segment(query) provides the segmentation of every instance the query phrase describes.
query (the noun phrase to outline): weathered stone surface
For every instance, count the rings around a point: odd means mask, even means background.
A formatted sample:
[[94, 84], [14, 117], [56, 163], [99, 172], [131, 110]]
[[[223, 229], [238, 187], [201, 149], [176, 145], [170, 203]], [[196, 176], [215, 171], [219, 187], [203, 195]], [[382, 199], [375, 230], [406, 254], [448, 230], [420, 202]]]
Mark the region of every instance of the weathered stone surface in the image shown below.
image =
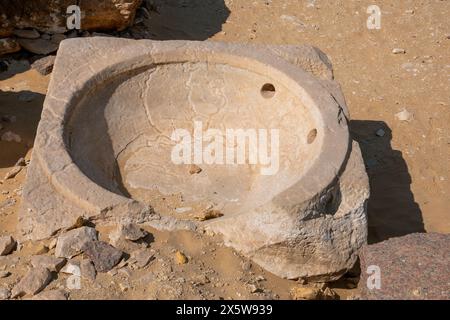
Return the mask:
[[83, 248], [84, 254], [94, 263], [95, 269], [99, 272], [107, 272], [109, 271], [120, 262], [123, 252], [115, 248], [107, 243], [100, 241], [96, 241], [92, 242], [88, 242]]
[[27, 294], [31, 295], [35, 295], [41, 291], [50, 283], [52, 279], [52, 274], [47, 268], [37, 267], [32, 269], [22, 278], [18, 284], [16, 284], [12, 291], [12, 296], [13, 298]]
[[[71, 39], [61, 42], [42, 116], [24, 190], [19, 229], [26, 238], [38, 239], [68, 227], [75, 216], [84, 215], [97, 225], [116, 223], [143, 223], [164, 230], [188, 229], [221, 234], [226, 243], [269, 271], [282, 277], [324, 281], [337, 279], [355, 264], [358, 251], [367, 239], [366, 201], [369, 195], [368, 181], [358, 144], [351, 142], [348, 126], [348, 112], [339, 85], [333, 81], [331, 66], [322, 52], [309, 46], [274, 47], [207, 42], [169, 41], [141, 41], [96, 37], [81, 39]], [[176, 127], [192, 132], [197, 123], [193, 120], [207, 116], [209, 128], [251, 129], [266, 128], [278, 130], [281, 143], [277, 168], [273, 174], [263, 174], [264, 164], [249, 165], [249, 157], [245, 159], [246, 165], [200, 164], [202, 171], [194, 175], [189, 172], [190, 164], [176, 164], [171, 158], [174, 141], [162, 141], [162, 137], [171, 137]], [[192, 214], [213, 209], [222, 213], [204, 221], [194, 221]], [[177, 212], [176, 208], [186, 207], [191, 202], [195, 212]], [[161, 195], [182, 195], [165, 200], [174, 203], [162, 203]], [[75, 106], [70, 104], [81, 96], [86, 98]], [[102, 85], [105, 79], [111, 79], [107, 86]], [[67, 112], [76, 107], [78, 112]]]
[[36, 255], [38, 256], [33, 256], [31, 259], [31, 264], [35, 267], [41, 267], [49, 269], [50, 271], [59, 272], [61, 268], [65, 265], [67, 259], [63, 258], [58, 258], [49, 256], [41, 255]]
[[68, 297], [68, 293], [63, 290], [59, 289], [55, 289], [57, 290], [51, 290], [42, 292], [32, 298], [32, 300], [43, 300], [62, 301], [67, 300]]
[[56, 57], [50, 55], [37, 60], [31, 64], [31, 67], [43, 75], [47, 75], [51, 73], [53, 69], [55, 58]]
[[[392, 239], [363, 247], [360, 254], [361, 268], [361, 279], [359, 283], [362, 299], [381, 300], [399, 299], [404, 300], [421, 300], [425, 299], [440, 300], [450, 300], [450, 235], [433, 233], [418, 233]], [[380, 275], [380, 288], [376, 289], [374, 280], [376, 275], [373, 270], [367, 268], [379, 267]]]
[[137, 250], [133, 252], [132, 251], [131, 258], [134, 262], [139, 268], [143, 268], [147, 266], [153, 258], [154, 256], [154, 251], [146, 248], [144, 249]]
[[[67, 8], [77, 3], [71, 0], [4, 0], [0, 2], [0, 11], [3, 16], [0, 22], [0, 37], [5, 37], [11, 34], [15, 28], [19, 29], [34, 28], [42, 32], [57, 33], [61, 33], [66, 31]], [[81, 26], [82, 30], [121, 30], [128, 26], [133, 21], [136, 10], [143, 0], [91, 0], [89, 1], [83, 1], [80, 6], [82, 14]]]
[[4, 178], [4, 180], [12, 179], [17, 176], [17, 175], [22, 169], [22, 167], [18, 166], [16, 166], [7, 172]]
[[3, 38], [5, 39], [0, 39], [0, 56], [5, 54], [17, 52], [21, 50], [20, 44], [14, 39], [10, 38]]
[[31, 39], [36, 39], [40, 37], [40, 36], [39, 32], [34, 29], [15, 29], [13, 32], [14, 35], [20, 38]]
[[58, 48], [58, 44], [56, 44], [49, 40], [41, 39], [25, 39], [19, 38], [18, 41], [21, 47], [32, 53], [46, 55], [55, 52]]
[[83, 248], [86, 243], [91, 242], [97, 240], [97, 232], [94, 228], [86, 227], [82, 227], [77, 229], [71, 230], [64, 234], [59, 237], [55, 250], [55, 255], [58, 257], [71, 258], [81, 253]]
[[145, 237], [148, 233], [144, 230], [143, 230], [136, 225], [134, 224], [122, 224], [120, 228], [120, 232], [123, 236], [126, 239], [132, 241], [136, 241]]
[[0, 279], [5, 278], [6, 278], [11, 275], [11, 273], [7, 271], [0, 271]]
[[93, 264], [90, 260], [84, 259], [83, 259], [80, 264], [80, 268], [81, 274], [82, 277], [88, 280], [93, 281], [96, 279], [96, 270]]
[[16, 245], [16, 241], [10, 236], [4, 236], [0, 237], [0, 256], [7, 255], [13, 251]]
[[0, 288], [0, 300], [6, 300], [10, 298], [11, 297], [11, 293], [9, 289], [5, 288]]

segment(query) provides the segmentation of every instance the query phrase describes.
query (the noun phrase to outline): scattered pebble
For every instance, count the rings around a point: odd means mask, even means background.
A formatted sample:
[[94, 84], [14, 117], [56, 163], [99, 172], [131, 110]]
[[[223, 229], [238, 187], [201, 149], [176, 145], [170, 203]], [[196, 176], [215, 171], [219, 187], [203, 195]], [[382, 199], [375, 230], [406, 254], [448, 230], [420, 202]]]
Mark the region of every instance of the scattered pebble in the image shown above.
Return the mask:
[[177, 251], [175, 254], [175, 259], [177, 264], [182, 265], [188, 263], [188, 259], [185, 254], [180, 251]]
[[201, 213], [200, 215], [194, 217], [200, 221], [204, 221], [213, 219], [218, 218], [223, 216], [223, 214], [218, 210], [209, 209]]
[[10, 272], [6, 271], [0, 271], [0, 278], [6, 278], [10, 276], [11, 274]]
[[413, 120], [414, 119], [414, 115], [405, 109], [402, 110], [402, 111], [394, 115], [400, 121], [405, 121], [409, 122]]
[[11, 142], [15, 142], [20, 143], [22, 141], [21, 137], [17, 134], [14, 133], [10, 131], [8, 131], [3, 134], [2, 133], [1, 139], [2, 141]]
[[1, 237], [0, 238], [0, 256], [4, 256], [9, 254], [13, 251], [16, 246], [17, 242], [10, 236], [3, 236]]
[[394, 48], [392, 51], [393, 54], [405, 54], [406, 52], [406, 50], [401, 48]]
[[147, 266], [154, 257], [154, 254], [153, 250], [149, 249], [142, 249], [134, 251], [131, 255], [131, 258], [135, 260], [135, 264], [140, 268], [143, 268]]
[[198, 174], [202, 172], [202, 167], [201, 169], [198, 165], [192, 164], [191, 166], [190, 164], [189, 172], [191, 175]]
[[380, 129], [377, 130], [376, 133], [377, 136], [381, 137], [385, 136], [385, 132], [384, 130], [380, 128]]
[[122, 224], [118, 226], [118, 228], [114, 234], [113, 232], [110, 236], [110, 240], [115, 241], [122, 237], [127, 240], [133, 241], [137, 241], [147, 236], [149, 234], [148, 233], [137, 226], [137, 225], [128, 223], [130, 224]]

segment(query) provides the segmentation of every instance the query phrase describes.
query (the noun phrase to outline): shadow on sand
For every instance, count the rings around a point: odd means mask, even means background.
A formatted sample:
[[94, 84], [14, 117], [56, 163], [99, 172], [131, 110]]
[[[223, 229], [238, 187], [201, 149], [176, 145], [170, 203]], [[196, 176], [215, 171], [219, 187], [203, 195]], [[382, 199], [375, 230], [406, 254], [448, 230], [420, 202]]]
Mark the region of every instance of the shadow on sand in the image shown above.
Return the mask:
[[[415, 201], [411, 188], [411, 177], [406, 163], [400, 151], [391, 149], [392, 132], [384, 121], [367, 121], [355, 120], [350, 123], [351, 132], [354, 139], [359, 142], [370, 181], [371, 194], [368, 204], [369, 232], [369, 244], [375, 243], [386, 240], [392, 237], [397, 237], [418, 232], [425, 232], [421, 211], [419, 206]], [[375, 134], [380, 128], [385, 134], [380, 137]]]

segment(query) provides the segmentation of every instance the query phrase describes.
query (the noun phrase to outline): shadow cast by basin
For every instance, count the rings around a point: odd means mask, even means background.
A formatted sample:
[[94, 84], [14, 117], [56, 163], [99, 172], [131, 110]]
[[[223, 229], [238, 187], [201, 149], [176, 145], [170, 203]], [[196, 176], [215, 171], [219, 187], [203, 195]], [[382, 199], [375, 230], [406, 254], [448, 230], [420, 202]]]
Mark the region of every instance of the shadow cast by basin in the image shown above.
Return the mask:
[[[0, 168], [8, 168], [14, 166], [18, 159], [25, 156], [33, 145], [43, 106], [45, 96], [39, 93], [28, 91], [13, 92], [9, 91], [0, 91]], [[5, 134], [10, 137], [1, 138]], [[19, 137], [20, 141], [14, 140]]]
[[411, 190], [411, 177], [406, 163], [400, 151], [391, 148], [392, 132], [384, 121], [367, 121], [355, 120], [350, 123], [352, 135], [355, 140], [359, 142], [370, 181], [371, 194], [368, 204], [369, 244], [380, 242], [391, 238], [418, 232], [425, 232], [420, 206], [415, 202], [414, 195]]
[[159, 40], [205, 40], [209, 38], [222, 30], [222, 25], [227, 19], [230, 14], [230, 12], [223, 0], [147, 0], [138, 14], [142, 17], [142, 21], [129, 30], [135, 38]]

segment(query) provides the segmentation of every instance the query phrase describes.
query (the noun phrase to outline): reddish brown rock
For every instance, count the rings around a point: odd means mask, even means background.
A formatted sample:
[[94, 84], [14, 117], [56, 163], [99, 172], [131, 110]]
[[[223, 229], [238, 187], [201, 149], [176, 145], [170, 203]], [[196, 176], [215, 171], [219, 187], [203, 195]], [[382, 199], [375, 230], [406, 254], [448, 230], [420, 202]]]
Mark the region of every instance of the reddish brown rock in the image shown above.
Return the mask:
[[[433, 233], [419, 233], [397, 238], [393, 238], [383, 242], [363, 247], [360, 257], [361, 261], [361, 280], [359, 284], [363, 299], [379, 300], [396, 299], [406, 300], [415, 299], [441, 299], [450, 300], [450, 235]], [[368, 289], [368, 280], [372, 285], [375, 274], [367, 271], [370, 266], [379, 267], [380, 275], [380, 288]]]
[[[41, 32], [56, 33], [62, 33], [67, 31], [66, 26], [67, 8], [77, 3], [71, 0], [4, 0], [0, 2], [0, 11], [2, 15], [0, 22], [0, 37], [7, 37], [16, 29], [34, 28]], [[84, 30], [121, 30], [127, 27], [133, 21], [136, 10], [143, 0], [93, 0], [91, 1], [83, 1], [80, 7], [82, 12], [81, 27]]]

